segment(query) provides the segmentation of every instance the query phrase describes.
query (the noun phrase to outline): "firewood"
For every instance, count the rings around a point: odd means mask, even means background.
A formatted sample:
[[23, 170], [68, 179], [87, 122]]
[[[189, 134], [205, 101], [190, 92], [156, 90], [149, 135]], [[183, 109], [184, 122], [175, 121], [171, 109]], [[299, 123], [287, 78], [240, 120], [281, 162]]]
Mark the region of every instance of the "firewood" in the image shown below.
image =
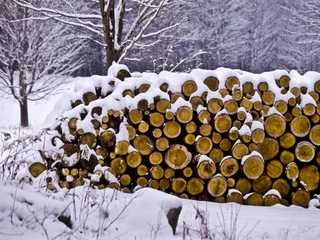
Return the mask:
[[125, 77], [126, 78], [132, 77], [131, 76], [130, 72], [125, 69], [120, 69], [117, 73], [116, 77], [120, 80], [123, 81], [124, 81]]
[[279, 145], [278, 141], [272, 138], [266, 138], [262, 143], [258, 145], [258, 151], [262, 156], [264, 160], [268, 160], [272, 159], [276, 157], [279, 151]]
[[181, 127], [179, 123], [178, 122], [173, 120], [174, 121], [170, 121], [166, 122], [163, 128], [163, 132], [166, 137], [171, 138], [176, 138], [180, 135], [181, 131]]
[[252, 187], [252, 185], [251, 181], [246, 178], [241, 178], [236, 181], [236, 183], [235, 188], [239, 191], [244, 195], [250, 192]]
[[229, 131], [232, 125], [232, 120], [230, 116], [226, 114], [222, 114], [220, 115], [214, 119], [214, 126], [215, 130], [219, 133], [225, 133]]
[[243, 83], [242, 86], [242, 90], [244, 95], [247, 94], [251, 94], [253, 90], [254, 87], [252, 82], [247, 81]]
[[128, 132], [130, 142], [131, 141], [132, 141], [136, 135], [136, 130], [132, 125], [128, 124], [126, 124], [126, 128]]
[[240, 82], [238, 78], [234, 76], [232, 77], [230, 77], [226, 79], [225, 84], [226, 88], [230, 91], [232, 91], [232, 90], [236, 84], [237, 85], [240, 87]]
[[151, 176], [153, 179], [160, 180], [162, 177], [163, 179], [164, 174], [164, 170], [160, 165], [156, 165], [152, 167], [150, 171]]
[[205, 124], [206, 122], [207, 124], [210, 123], [211, 119], [211, 115], [209, 111], [205, 109], [203, 109], [199, 112], [198, 113], [198, 119], [201, 123]]
[[144, 176], [148, 173], [148, 169], [146, 165], [140, 164], [137, 168], [136, 172], [138, 176]]
[[311, 144], [312, 143], [306, 141], [302, 141], [297, 144], [295, 150], [295, 155], [298, 160], [302, 162], [309, 162], [314, 159], [315, 155], [315, 146]]
[[161, 179], [159, 182], [159, 188], [164, 191], [166, 191], [168, 188], [169, 190], [170, 184], [169, 180], [165, 179]]
[[238, 107], [238, 103], [233, 99], [231, 99], [227, 101], [224, 104], [224, 108], [227, 112], [229, 115], [233, 115], [237, 113]]
[[193, 145], [195, 142], [195, 138], [194, 134], [188, 133], [190, 134], [188, 134], [184, 137], [183, 142], [188, 145]]
[[146, 187], [148, 185], [148, 181], [146, 177], [141, 176], [136, 179], [136, 184], [137, 186]]
[[200, 162], [199, 162], [197, 166], [197, 175], [202, 179], [207, 180], [211, 178], [216, 173], [217, 169], [213, 161], [209, 160], [204, 160]]
[[232, 142], [227, 138], [225, 138], [221, 140], [219, 144], [220, 149], [226, 152], [230, 150], [232, 146]]
[[236, 101], [238, 102], [241, 101], [241, 100], [243, 96], [243, 91], [242, 91], [239, 89], [235, 89], [232, 94], [232, 98]]
[[309, 165], [302, 168], [299, 173], [299, 180], [303, 182], [305, 184], [305, 188], [309, 191], [317, 190], [319, 181], [320, 176], [319, 173], [317, 166], [313, 165]]
[[254, 152], [252, 151], [257, 151], [258, 147], [256, 143], [251, 142], [250, 144], [249, 142], [248, 148], [250, 153]]
[[157, 139], [155, 144], [156, 148], [160, 151], [164, 151], [169, 148], [169, 143], [168, 139], [164, 137], [161, 137]]
[[271, 114], [265, 121], [265, 129], [268, 135], [273, 138], [277, 138], [284, 134], [286, 129], [286, 122], [283, 116], [282, 116], [278, 114]]
[[219, 86], [219, 81], [216, 77], [210, 76], [211, 77], [207, 77], [204, 81], [204, 84], [208, 86], [208, 88], [212, 91], [217, 91]]
[[161, 164], [162, 160], [163, 162], [163, 157], [161, 153], [157, 151], [152, 152], [149, 156], [149, 162], [153, 165], [157, 165]]
[[161, 137], [162, 135], [162, 130], [159, 128], [155, 128], [152, 132], [152, 136], [157, 139]]
[[98, 164], [98, 160], [96, 156], [94, 154], [90, 154], [89, 158], [86, 157], [86, 158], [81, 157], [80, 162], [82, 166], [88, 170], [90, 170], [94, 169], [97, 164]]
[[116, 157], [118, 158], [113, 159], [110, 164], [110, 167], [114, 170], [117, 175], [121, 175], [122, 174], [126, 171], [127, 167], [127, 164], [124, 158], [120, 157]]
[[136, 168], [141, 164], [142, 160], [141, 154], [140, 153], [136, 151], [133, 151], [128, 154], [127, 154], [125, 158], [126, 158], [126, 162], [128, 166], [132, 168]]
[[221, 174], [225, 177], [231, 177], [237, 173], [239, 169], [239, 165], [236, 159], [230, 156], [226, 156], [220, 163], [219, 168]]
[[242, 170], [246, 177], [251, 180], [255, 180], [261, 177], [261, 176], [264, 171], [264, 163], [263, 159], [259, 156], [254, 154], [252, 154], [242, 158]]
[[155, 112], [149, 115], [149, 121], [150, 125], [154, 127], [158, 127], [162, 126], [164, 122], [164, 118], [163, 114], [162, 114], [158, 112]]
[[280, 157], [280, 161], [284, 164], [286, 165], [294, 161], [295, 160], [295, 156], [293, 152], [292, 154], [292, 152], [287, 150], [283, 150], [282, 152], [281, 150]]
[[212, 142], [215, 144], [219, 144], [222, 138], [220, 133], [216, 132], [214, 132], [211, 137]]
[[202, 98], [198, 96], [192, 96], [189, 100], [190, 104], [191, 102], [192, 110], [195, 111], [196, 111], [199, 105], [200, 106], [204, 106], [204, 102]]
[[279, 178], [275, 180], [272, 185], [272, 189], [273, 189], [277, 190], [280, 194], [282, 198], [287, 196], [289, 194], [290, 190], [290, 184], [283, 178]]
[[292, 121], [290, 125], [291, 133], [292, 133], [297, 137], [304, 137], [308, 135], [310, 131], [311, 125], [310, 121], [306, 116], [302, 115], [295, 117]]
[[312, 123], [317, 124], [320, 122], [320, 116], [317, 114], [315, 114], [311, 116], [311, 119]]
[[228, 138], [232, 141], [234, 141], [238, 140], [240, 136], [237, 128], [236, 127], [232, 127], [229, 132], [228, 134]]
[[285, 171], [287, 179], [292, 180], [294, 180], [298, 178], [299, 174], [299, 169], [296, 163], [294, 162], [292, 162], [288, 164], [286, 168], [286, 171]]
[[193, 117], [193, 113], [192, 109], [188, 108], [190, 107], [184, 106], [180, 106], [182, 107], [179, 107], [176, 113], [176, 117], [178, 121], [179, 122], [185, 124], [191, 121]]
[[116, 141], [116, 137], [114, 132], [111, 130], [107, 130], [102, 132], [101, 132], [99, 136], [98, 137], [99, 141], [103, 147], [107, 148], [112, 146], [114, 145]]
[[195, 143], [196, 152], [200, 154], [208, 154], [211, 150], [213, 145], [211, 139], [208, 137], [202, 136], [198, 138], [196, 138]]
[[204, 188], [204, 181], [202, 179], [195, 177], [194, 177], [189, 180], [188, 180], [186, 189], [189, 194], [193, 196], [197, 195], [203, 192]]
[[200, 135], [205, 136], [206, 136], [206, 137], [211, 135], [212, 131], [212, 126], [208, 123], [203, 123], [205, 124], [201, 124], [199, 128], [199, 131]]
[[269, 88], [268, 83], [264, 81], [261, 81], [258, 85], [257, 87], [260, 92], [264, 92], [268, 90]]
[[126, 140], [122, 140], [117, 143], [116, 142], [115, 149], [115, 153], [120, 156], [126, 155], [128, 152], [130, 144], [130, 142]]
[[311, 197], [309, 192], [305, 190], [301, 189], [299, 189], [292, 194], [291, 199], [291, 203], [294, 205], [300, 206], [306, 208], [310, 205], [309, 204]]
[[264, 205], [264, 201], [263, 196], [259, 193], [253, 192], [247, 195], [250, 195], [246, 197], [245, 202], [247, 205], [258, 206], [262, 206]]
[[97, 99], [97, 97], [95, 93], [91, 92], [87, 92], [83, 94], [83, 101], [85, 105], [87, 105], [91, 102]]
[[70, 172], [70, 173], [73, 177], [77, 177], [79, 173], [79, 170], [76, 168], [72, 168]]
[[167, 165], [173, 169], [178, 170], [180, 170], [187, 166], [191, 161], [192, 159], [192, 155], [184, 145], [176, 144], [172, 144], [166, 152], [165, 157], [164, 159]]
[[137, 105], [137, 109], [141, 111], [147, 111], [148, 109], [149, 104], [147, 100], [146, 99], [142, 99], [138, 101]]
[[147, 133], [149, 129], [149, 124], [147, 122], [143, 121], [141, 121], [138, 126], [138, 129], [139, 133], [143, 133], [141, 134], [146, 133]]
[[234, 188], [236, 183], [235, 179], [233, 178], [228, 178], [227, 180], [227, 184], [228, 188]]
[[131, 184], [131, 176], [127, 174], [122, 174], [120, 178], [120, 184], [124, 187], [129, 186], [127, 185]]
[[320, 126], [319, 124], [314, 126], [313, 126], [310, 131], [309, 136], [310, 141], [315, 145], [318, 146], [320, 146]]
[[185, 167], [182, 172], [184, 177], [189, 178], [193, 175], [193, 171], [191, 167]]
[[226, 193], [227, 189], [227, 182], [225, 178], [222, 175], [218, 174], [214, 176], [213, 176], [209, 181], [207, 185], [207, 190], [209, 194], [213, 197], [218, 197], [222, 196]]
[[197, 126], [195, 122], [194, 121], [190, 121], [192, 122], [187, 123], [185, 127], [187, 133], [192, 133], [196, 132], [197, 128]]
[[258, 193], [264, 194], [271, 189], [272, 185], [272, 181], [270, 177], [266, 174], [262, 174], [258, 179], [254, 180], [253, 179], [252, 186], [254, 191]]
[[224, 156], [224, 152], [219, 148], [214, 148], [210, 151], [209, 156], [209, 157], [215, 164], [220, 163]]
[[282, 203], [281, 202], [281, 198], [278, 198], [280, 197], [276, 194], [269, 194], [265, 196], [264, 199], [264, 206], [272, 206], [278, 204]]
[[68, 127], [72, 129], [77, 129], [77, 124], [78, 118], [74, 117], [72, 117], [68, 122]]
[[31, 175], [35, 178], [36, 178], [42, 173], [46, 170], [46, 166], [43, 164], [39, 162], [35, 162], [31, 164], [28, 169]]
[[142, 111], [141, 111], [138, 109], [134, 109], [130, 111], [129, 114], [129, 121], [133, 124], [138, 124], [142, 121], [143, 117]]
[[150, 137], [148, 135], [142, 134], [143, 135], [138, 135], [134, 138], [132, 144], [133, 142], [133, 147], [138, 150], [140, 154], [146, 156], [150, 154], [153, 150], [154, 148], [154, 144]]
[[159, 188], [159, 181], [155, 179], [150, 179], [148, 183], [148, 185], [150, 188], [157, 189]]
[[171, 168], [166, 168], [164, 172], [164, 178], [170, 180], [168, 179], [173, 179], [175, 176], [175, 170]]
[[251, 111], [251, 110], [253, 107], [253, 103], [245, 97], [243, 97], [240, 103], [240, 107], [243, 107], [247, 112]]
[[161, 113], [166, 113], [167, 109], [170, 109], [171, 105], [170, 101], [166, 99], [161, 99], [157, 101], [156, 104], [156, 110]]
[[141, 84], [138, 88], [137, 90], [137, 94], [142, 93], [144, 93], [148, 91], [150, 87], [150, 84], [144, 83], [146, 84]]
[[174, 179], [173, 180], [171, 184], [171, 187], [174, 192], [180, 194], [184, 192], [187, 186], [187, 181], [183, 178], [179, 177]]
[[294, 146], [296, 141], [296, 140], [295, 136], [291, 133], [289, 132], [284, 133], [282, 136], [280, 136], [279, 142], [281, 147], [288, 149]]
[[233, 145], [232, 150], [232, 155], [235, 159], [239, 160], [243, 158], [243, 157], [249, 153], [249, 151], [247, 145], [242, 143], [239, 141], [238, 141]]
[[270, 161], [269, 161], [267, 165], [266, 172], [268, 175], [270, 177], [276, 179], [274, 178], [278, 178], [282, 175], [283, 171], [283, 166], [281, 162], [278, 160], [274, 159]]
[[228, 193], [226, 200], [226, 202], [232, 202], [240, 204], [243, 204], [244, 201], [243, 196], [240, 192], [234, 191], [230, 192], [232, 193]]
[[310, 116], [309, 117], [314, 115], [316, 112], [316, 106], [313, 105], [313, 103], [307, 103], [303, 108], [302, 110], [304, 115], [306, 116]]
[[274, 104], [275, 96], [275, 94], [271, 91], [270, 90], [263, 92], [263, 93], [261, 97], [263, 104], [270, 106], [272, 106]]
[[97, 141], [96, 137], [93, 133], [89, 132], [85, 132], [87, 133], [83, 133], [80, 137], [79, 140], [79, 144], [83, 144], [83, 145], [85, 144], [90, 148], [92, 149], [93, 148], [97, 145]]
[[191, 94], [195, 92], [198, 88], [196, 82], [195, 82], [192, 80], [188, 80], [184, 82], [181, 88], [181, 92], [187, 97], [190, 97]]
[[166, 92], [167, 92], [169, 86], [168, 83], [165, 82], [161, 84], [159, 88], [160, 88], [161, 91]]
[[217, 203], [226, 203], [226, 200], [224, 196], [218, 196], [220, 197], [217, 197], [213, 200]]
[[229, 95], [229, 93], [228, 89], [219, 89], [219, 92], [222, 98], [223, 98]]

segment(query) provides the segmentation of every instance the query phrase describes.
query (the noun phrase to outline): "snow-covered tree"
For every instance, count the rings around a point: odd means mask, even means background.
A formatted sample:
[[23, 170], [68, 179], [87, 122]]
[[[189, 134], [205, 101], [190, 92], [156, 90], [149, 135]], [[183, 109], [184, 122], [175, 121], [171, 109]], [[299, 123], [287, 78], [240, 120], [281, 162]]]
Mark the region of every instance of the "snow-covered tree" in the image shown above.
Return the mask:
[[[121, 62], [135, 46], [139, 42], [147, 41], [146, 39], [153, 39], [153, 42], [148, 42], [148, 46], [151, 46], [158, 42], [157, 36], [159, 36], [164, 32], [174, 28], [180, 24], [179, 22], [174, 23], [151, 32], [152, 26], [162, 11], [170, 11], [171, 6], [182, 0], [177, 1], [167, 0], [94, 0], [89, 2], [82, 0], [61, 0], [62, 4], [60, 6], [56, 3], [54, 8], [47, 7], [44, 3], [38, 6], [24, 0], [13, 0], [19, 5], [39, 12], [45, 17], [51, 18], [76, 27], [81, 27], [102, 37], [104, 41], [107, 64], [108, 67], [114, 62]], [[94, 3], [96, 8], [88, 7], [88, 5], [92, 6]]]
[[[67, 77], [76, 71], [81, 65], [81, 60], [78, 56], [83, 41], [75, 38], [70, 28], [50, 21], [38, 21], [38, 16], [29, 9], [18, 6], [10, 0], [3, 0], [0, 6], [0, 90], [3, 96], [10, 96], [19, 101], [21, 126], [28, 126], [28, 101], [35, 101], [43, 99], [50, 94], [57, 90]], [[37, 4], [41, 0], [33, 0], [32, 3]]]

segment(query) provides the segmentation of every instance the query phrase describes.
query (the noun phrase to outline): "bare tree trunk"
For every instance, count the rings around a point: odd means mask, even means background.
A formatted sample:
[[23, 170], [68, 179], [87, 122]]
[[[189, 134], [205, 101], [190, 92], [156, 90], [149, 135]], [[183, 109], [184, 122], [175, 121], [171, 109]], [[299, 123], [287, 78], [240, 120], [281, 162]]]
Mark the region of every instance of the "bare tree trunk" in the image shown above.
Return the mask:
[[27, 127], [29, 126], [28, 111], [28, 102], [26, 97], [25, 97], [19, 102], [20, 110], [20, 125], [23, 127]]

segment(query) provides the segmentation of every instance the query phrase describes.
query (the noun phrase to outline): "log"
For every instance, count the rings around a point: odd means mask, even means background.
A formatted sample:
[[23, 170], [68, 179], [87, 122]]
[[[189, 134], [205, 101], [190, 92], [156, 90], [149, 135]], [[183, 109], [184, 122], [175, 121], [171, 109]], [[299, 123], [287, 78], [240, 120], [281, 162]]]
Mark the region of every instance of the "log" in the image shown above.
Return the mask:
[[261, 111], [260, 109], [260, 114], [264, 117], [268, 116], [269, 110], [270, 110], [270, 106], [267, 105], [263, 105]]
[[89, 105], [89, 103], [97, 99], [97, 97], [95, 93], [91, 92], [87, 92], [83, 94], [83, 101], [85, 105]]
[[313, 126], [310, 131], [309, 136], [310, 141], [315, 145], [318, 146], [320, 146], [320, 124]]
[[240, 108], [238, 108], [237, 117], [238, 120], [240, 121], [244, 121], [245, 120], [247, 115], [246, 110], [242, 107]]
[[159, 188], [159, 181], [154, 179], [150, 179], [148, 183], [148, 185], [150, 188], [157, 189]]
[[163, 131], [164, 135], [169, 138], [176, 138], [180, 135], [181, 131], [181, 127], [179, 123], [175, 121], [169, 121], [164, 124]]
[[299, 189], [292, 194], [291, 199], [291, 203], [294, 205], [300, 206], [306, 208], [309, 206], [309, 203], [311, 199], [310, 193], [309, 192], [305, 190]]
[[167, 110], [171, 108], [171, 104], [169, 100], [165, 99], [161, 99], [157, 101], [156, 104], [156, 110], [159, 112], [164, 114], [164, 112], [165, 114]]
[[181, 91], [186, 97], [190, 97], [191, 94], [195, 92], [198, 88], [196, 82], [192, 80], [188, 80], [184, 82], [182, 86]]
[[280, 137], [279, 142], [281, 147], [288, 149], [294, 146], [296, 142], [296, 138], [295, 137], [292, 133], [288, 132], [285, 133]]
[[140, 123], [141, 122], [143, 118], [143, 114], [142, 111], [141, 111], [138, 109], [134, 109], [130, 111], [129, 114], [129, 120], [132, 124], [136, 125]]
[[180, 123], [185, 124], [191, 121], [193, 117], [193, 110], [186, 106], [182, 106], [178, 108], [176, 114], [176, 118]]
[[290, 190], [290, 184], [283, 178], [279, 178], [274, 181], [272, 185], [272, 189], [273, 189], [277, 190], [280, 194], [283, 199], [285, 197], [289, 194]]
[[311, 142], [306, 141], [302, 141], [297, 144], [295, 150], [295, 155], [297, 159], [301, 162], [309, 162], [313, 160], [315, 156], [315, 146], [310, 143]]
[[35, 178], [36, 178], [42, 173], [46, 170], [46, 166], [43, 164], [39, 162], [35, 162], [30, 165], [28, 169], [31, 175]]
[[155, 112], [149, 115], [149, 124], [154, 127], [158, 127], [162, 126], [164, 122], [164, 118], [163, 114], [162, 114], [158, 112]]
[[165, 154], [165, 158], [164, 159], [166, 164], [170, 167], [175, 170], [180, 170], [184, 168], [190, 163], [192, 159], [192, 155], [187, 149], [185, 146], [178, 144], [174, 144], [169, 147]]
[[213, 176], [209, 181], [207, 185], [207, 190], [209, 194], [213, 197], [218, 197], [222, 196], [226, 193], [227, 189], [227, 182], [225, 178], [222, 175], [218, 174], [214, 176]]
[[147, 122], [143, 121], [141, 121], [138, 126], [138, 129], [139, 133], [144, 134], [142, 133], [147, 133], [149, 129], [149, 124]]
[[249, 151], [247, 145], [242, 143], [243, 142], [238, 141], [233, 145], [232, 150], [232, 155], [235, 159], [239, 160], [243, 158], [243, 157], [249, 153]]
[[308, 165], [301, 169], [299, 173], [299, 180], [303, 182], [303, 184], [308, 191], [312, 191], [317, 189], [318, 187], [319, 179], [320, 179], [318, 170], [317, 166], [313, 165]]
[[228, 134], [228, 138], [232, 141], [234, 141], [238, 140], [240, 136], [237, 128], [236, 127], [232, 127], [229, 132]]
[[107, 148], [113, 146], [116, 142], [116, 137], [114, 131], [108, 130], [104, 130], [106, 131], [101, 132], [99, 136], [98, 137], [100, 143], [103, 147]]
[[241, 101], [241, 100], [243, 96], [243, 91], [242, 91], [239, 89], [235, 89], [232, 93], [232, 98], [236, 101], [238, 102]]
[[320, 149], [318, 149], [315, 157], [316, 163], [317, 161], [318, 166], [320, 166]]
[[319, 80], [315, 82], [314, 85], [314, 90], [318, 93], [320, 93], [320, 80]]
[[210, 123], [211, 119], [211, 115], [209, 111], [204, 109], [202, 109], [202, 110], [198, 112], [198, 117], [197, 115], [199, 122], [200, 122], [204, 124], [205, 122], [206, 124]]
[[221, 140], [219, 144], [220, 149], [226, 152], [230, 150], [232, 146], [232, 142], [227, 138], [225, 138]]
[[229, 115], [233, 115], [237, 113], [238, 107], [238, 103], [233, 99], [231, 99], [225, 102], [224, 103], [224, 108], [227, 112]]
[[172, 111], [166, 111], [165, 115], [165, 119], [169, 121], [174, 119], [175, 115], [174, 114]]
[[251, 181], [246, 178], [241, 178], [236, 181], [236, 183], [235, 188], [239, 191], [244, 195], [250, 192], [252, 187], [252, 185]]
[[281, 152], [280, 155], [280, 161], [285, 165], [286, 165], [294, 161], [295, 160], [295, 156], [294, 153], [290, 152], [292, 151], [285, 150]]
[[307, 103], [303, 108], [302, 110], [304, 115], [306, 116], [310, 116], [309, 117], [315, 114], [316, 112], [316, 107], [317, 106], [313, 105], [313, 103]]
[[320, 120], [320, 116], [318, 114], [314, 114], [311, 118], [312, 123], [317, 124], [318, 124]]
[[279, 145], [278, 141], [272, 138], [266, 138], [262, 143], [258, 145], [258, 151], [262, 156], [264, 160], [270, 160], [276, 157], [279, 151]]
[[144, 111], [148, 110], [149, 104], [147, 100], [146, 99], [142, 99], [138, 101], [137, 105], [137, 109], [143, 112]]
[[183, 178], [179, 177], [177, 178], [176, 178], [172, 181], [171, 186], [172, 189], [175, 193], [180, 194], [184, 192], [187, 186], [187, 181]]
[[264, 81], [263, 81], [259, 83], [257, 87], [260, 92], [264, 92], [268, 90], [269, 88], [268, 83]]
[[197, 174], [201, 179], [206, 180], [207, 180], [213, 177], [217, 170], [215, 163], [211, 160], [201, 160], [197, 165]]
[[168, 139], [164, 137], [161, 137], [157, 139], [155, 144], [157, 149], [160, 151], [164, 151], [168, 149], [169, 147], [169, 143]]
[[254, 91], [253, 90], [254, 87], [252, 82], [247, 81], [243, 83], [242, 86], [242, 90], [244, 95], [246, 94], [250, 94]]
[[281, 198], [278, 198], [280, 197], [276, 194], [271, 193], [269, 194], [267, 193], [264, 197], [264, 206], [272, 206], [278, 204], [282, 203], [281, 202]]
[[86, 152], [86, 154], [83, 154], [82, 152], [81, 156], [82, 154], [80, 161], [81, 165], [88, 170], [90, 170], [94, 169], [97, 164], [98, 164], [98, 160], [96, 156], [94, 154], [90, 154], [88, 157]]
[[272, 91], [268, 90], [269, 91], [265, 91], [262, 95], [261, 97], [263, 104], [270, 106], [272, 106], [274, 103], [275, 98], [275, 94]]
[[159, 128], [155, 128], [152, 132], [152, 136], [157, 139], [161, 137], [162, 135], [162, 130]]
[[130, 183], [131, 185], [131, 176], [127, 174], [122, 174], [120, 178], [120, 182], [121, 186], [125, 187], [129, 185]]
[[208, 123], [203, 123], [205, 124], [201, 124], [199, 128], [199, 131], [200, 135], [205, 136], [206, 136], [206, 137], [211, 135], [212, 131], [212, 126]]
[[222, 150], [219, 148], [214, 148], [210, 151], [209, 156], [209, 158], [216, 164], [220, 163], [223, 158], [224, 158], [224, 154]]
[[288, 105], [286, 101], [282, 100], [277, 100], [274, 104], [275, 109], [279, 112], [279, 113], [284, 114], [286, 113], [288, 109]]
[[141, 164], [141, 165], [138, 166], [136, 171], [138, 176], [144, 176], [148, 173], [148, 169], [146, 165]]
[[226, 88], [230, 91], [232, 91], [236, 84], [239, 88], [240, 86], [240, 82], [238, 78], [234, 76], [232, 77], [228, 77], [225, 82], [225, 84]]
[[306, 116], [302, 115], [295, 117], [292, 121], [290, 125], [291, 133], [295, 135], [297, 137], [304, 137], [308, 135], [310, 131], [311, 125], [310, 121]]
[[189, 101], [191, 104], [193, 112], [194, 111], [196, 111], [199, 105], [200, 106], [204, 106], [204, 102], [202, 98], [198, 96], [194, 96], [190, 98]]
[[125, 78], [130, 78], [131, 76], [130, 72], [125, 69], [120, 69], [117, 74], [116, 77], [117, 78], [122, 81], [124, 81]]
[[136, 180], [136, 185], [142, 187], [146, 187], [148, 185], [148, 181], [146, 177], [140, 176], [142, 177], [138, 177]]
[[118, 158], [113, 159], [110, 164], [110, 166], [114, 171], [117, 175], [121, 175], [122, 174], [126, 171], [127, 167], [127, 164], [124, 158], [120, 157], [116, 157]]
[[188, 167], [184, 168], [182, 172], [184, 177], [189, 178], [193, 175], [193, 171], [191, 167]]
[[262, 206], [264, 205], [264, 201], [263, 196], [259, 193], [254, 192], [247, 194], [245, 197], [245, 202], [247, 205], [256, 206]]
[[271, 189], [272, 185], [272, 181], [270, 177], [266, 174], [262, 174], [258, 179], [254, 180], [253, 179], [252, 186], [254, 191], [261, 194], [264, 194]]
[[97, 144], [97, 140], [95, 135], [94, 134], [90, 132], [85, 132], [87, 133], [83, 133], [80, 137], [79, 140], [79, 144], [81, 144], [85, 145], [86, 144], [90, 149], [94, 148]]
[[242, 171], [248, 179], [253, 180], [259, 179], [264, 171], [264, 160], [258, 155], [255, 152], [242, 158], [241, 164], [242, 166]]
[[70, 173], [73, 177], [77, 177], [79, 173], [79, 170], [76, 168], [72, 168], [70, 172]]
[[240, 103], [240, 107], [242, 107], [248, 112], [250, 112], [253, 106], [253, 104], [250, 100], [245, 97], [243, 97]]
[[189, 134], [191, 133], [187, 134], [184, 138], [184, 143], [188, 145], [193, 145], [195, 142], [195, 138], [194, 134]]
[[209, 112], [213, 114], [217, 114], [220, 110], [221, 111], [223, 104], [222, 100], [217, 98], [213, 98], [209, 100], [207, 104], [207, 108]]
[[160, 165], [156, 165], [152, 167], [150, 171], [151, 177], [154, 179], [159, 180], [164, 177], [164, 170]]
[[174, 178], [175, 176], [175, 170], [171, 168], [166, 168], [164, 172], [164, 178], [169, 180]]
[[168, 188], [169, 190], [170, 184], [169, 180], [165, 179], [161, 179], [159, 182], [159, 188], [164, 191], [166, 191]]
[[223, 196], [218, 196], [220, 197], [217, 197], [213, 200], [217, 203], [225, 203], [226, 201], [225, 197]]
[[219, 92], [222, 98], [223, 98], [229, 95], [229, 91], [226, 89], [219, 89]]
[[267, 133], [270, 137], [277, 138], [284, 134], [286, 129], [286, 122], [283, 116], [278, 114], [271, 114], [265, 121], [265, 129]]
[[149, 162], [153, 165], [158, 165], [162, 163], [163, 159], [163, 157], [161, 153], [157, 151], [152, 152], [149, 156]]
[[188, 123], [187, 123], [185, 128], [187, 133], [191, 134], [192, 133], [196, 132], [197, 128], [197, 124], [193, 121], [192, 121]]
[[130, 142], [126, 140], [122, 140], [118, 142], [117, 142], [115, 146], [115, 151], [116, 155], [122, 156], [127, 154], [129, 149], [130, 143]]
[[200, 154], [207, 154], [211, 151], [213, 144], [210, 138], [208, 137], [202, 136], [196, 139], [195, 145], [196, 151], [196, 152]]
[[236, 159], [230, 156], [226, 156], [228, 157], [223, 158], [219, 166], [220, 172], [222, 175], [223, 176], [229, 178], [227, 177], [231, 177], [237, 173], [239, 169], [239, 165]]
[[228, 188], [234, 188], [236, 183], [235, 179], [233, 178], [228, 178], [227, 180], [227, 184]]
[[299, 174], [299, 169], [296, 163], [294, 162], [292, 162], [288, 164], [286, 168], [285, 174], [286, 174], [287, 179], [294, 181], [298, 178]]
[[148, 135], [142, 134], [144, 135], [139, 135], [134, 138], [133, 141], [133, 147], [138, 150], [141, 155], [146, 156], [150, 154], [153, 151], [154, 147], [153, 141], [151, 139]]
[[290, 85], [290, 80], [291, 80], [289, 76], [285, 75], [284, 75], [280, 77], [279, 82], [280, 87], [282, 87], [286, 89], [288, 89]]
[[254, 152], [252, 151], [257, 151], [258, 147], [257, 144], [256, 144], [252, 142], [250, 144], [249, 142], [248, 148], [250, 153]]
[[227, 195], [226, 202], [235, 202], [233, 203], [243, 204], [244, 201], [243, 196], [239, 191], [233, 189], [229, 189], [229, 191]]
[[196, 177], [192, 177], [187, 183], [187, 185], [186, 189], [189, 194], [193, 196], [197, 195], [203, 192], [204, 188], [204, 181], [201, 179]]
[[274, 178], [274, 179], [278, 178], [282, 175], [283, 171], [283, 167], [282, 163], [278, 160], [274, 159], [274, 160], [269, 161], [267, 165], [267, 170], [266, 172], [270, 178]]
[[222, 138], [220, 133], [216, 132], [214, 132], [211, 137], [212, 142], [215, 144], [216, 144], [220, 143], [221, 139]]
[[204, 81], [204, 84], [208, 86], [208, 88], [212, 91], [217, 91], [219, 86], [219, 81], [216, 77], [211, 76], [207, 77]]
[[136, 151], [133, 151], [129, 153], [126, 157], [126, 162], [128, 166], [132, 168], [136, 168], [141, 164], [142, 160], [141, 154], [140, 153]]
[[219, 133], [225, 133], [229, 131], [232, 125], [232, 120], [230, 116], [225, 114], [222, 114], [218, 116], [214, 119], [214, 126], [215, 130]]

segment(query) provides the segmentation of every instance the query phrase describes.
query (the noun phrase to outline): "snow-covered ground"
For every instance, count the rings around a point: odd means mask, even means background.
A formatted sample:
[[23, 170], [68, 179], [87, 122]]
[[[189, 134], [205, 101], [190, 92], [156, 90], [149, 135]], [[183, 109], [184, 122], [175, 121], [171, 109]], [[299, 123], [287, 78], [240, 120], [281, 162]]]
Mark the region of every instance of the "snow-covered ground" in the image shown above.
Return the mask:
[[[313, 207], [306, 209], [294, 206], [286, 207], [279, 205], [271, 207], [259, 207], [247, 206], [229, 203], [223, 204], [177, 199], [173, 196], [165, 197], [160, 192], [150, 191], [140, 194], [138, 190], [133, 196], [115, 192], [109, 189], [105, 190], [94, 190], [84, 187], [80, 187], [74, 192], [61, 191], [55, 194], [48, 194], [42, 189], [34, 188], [23, 182], [6, 182], [2, 180], [0, 184], [0, 239], [31, 239], [35, 240], [46, 239], [164, 239], [254, 239], [320, 239], [320, 210]], [[19, 110], [17, 102], [7, 99], [0, 99], [0, 131], [9, 130], [19, 125]], [[33, 128], [37, 128], [51, 111], [60, 96], [56, 95], [47, 101], [36, 104], [31, 103], [29, 107], [30, 113], [30, 122]], [[173, 235], [165, 215], [165, 206], [173, 203], [182, 202], [182, 211], [178, 223], [176, 235]], [[68, 228], [65, 224], [71, 221], [72, 227]], [[165, 199], [164, 204], [159, 200]]]

